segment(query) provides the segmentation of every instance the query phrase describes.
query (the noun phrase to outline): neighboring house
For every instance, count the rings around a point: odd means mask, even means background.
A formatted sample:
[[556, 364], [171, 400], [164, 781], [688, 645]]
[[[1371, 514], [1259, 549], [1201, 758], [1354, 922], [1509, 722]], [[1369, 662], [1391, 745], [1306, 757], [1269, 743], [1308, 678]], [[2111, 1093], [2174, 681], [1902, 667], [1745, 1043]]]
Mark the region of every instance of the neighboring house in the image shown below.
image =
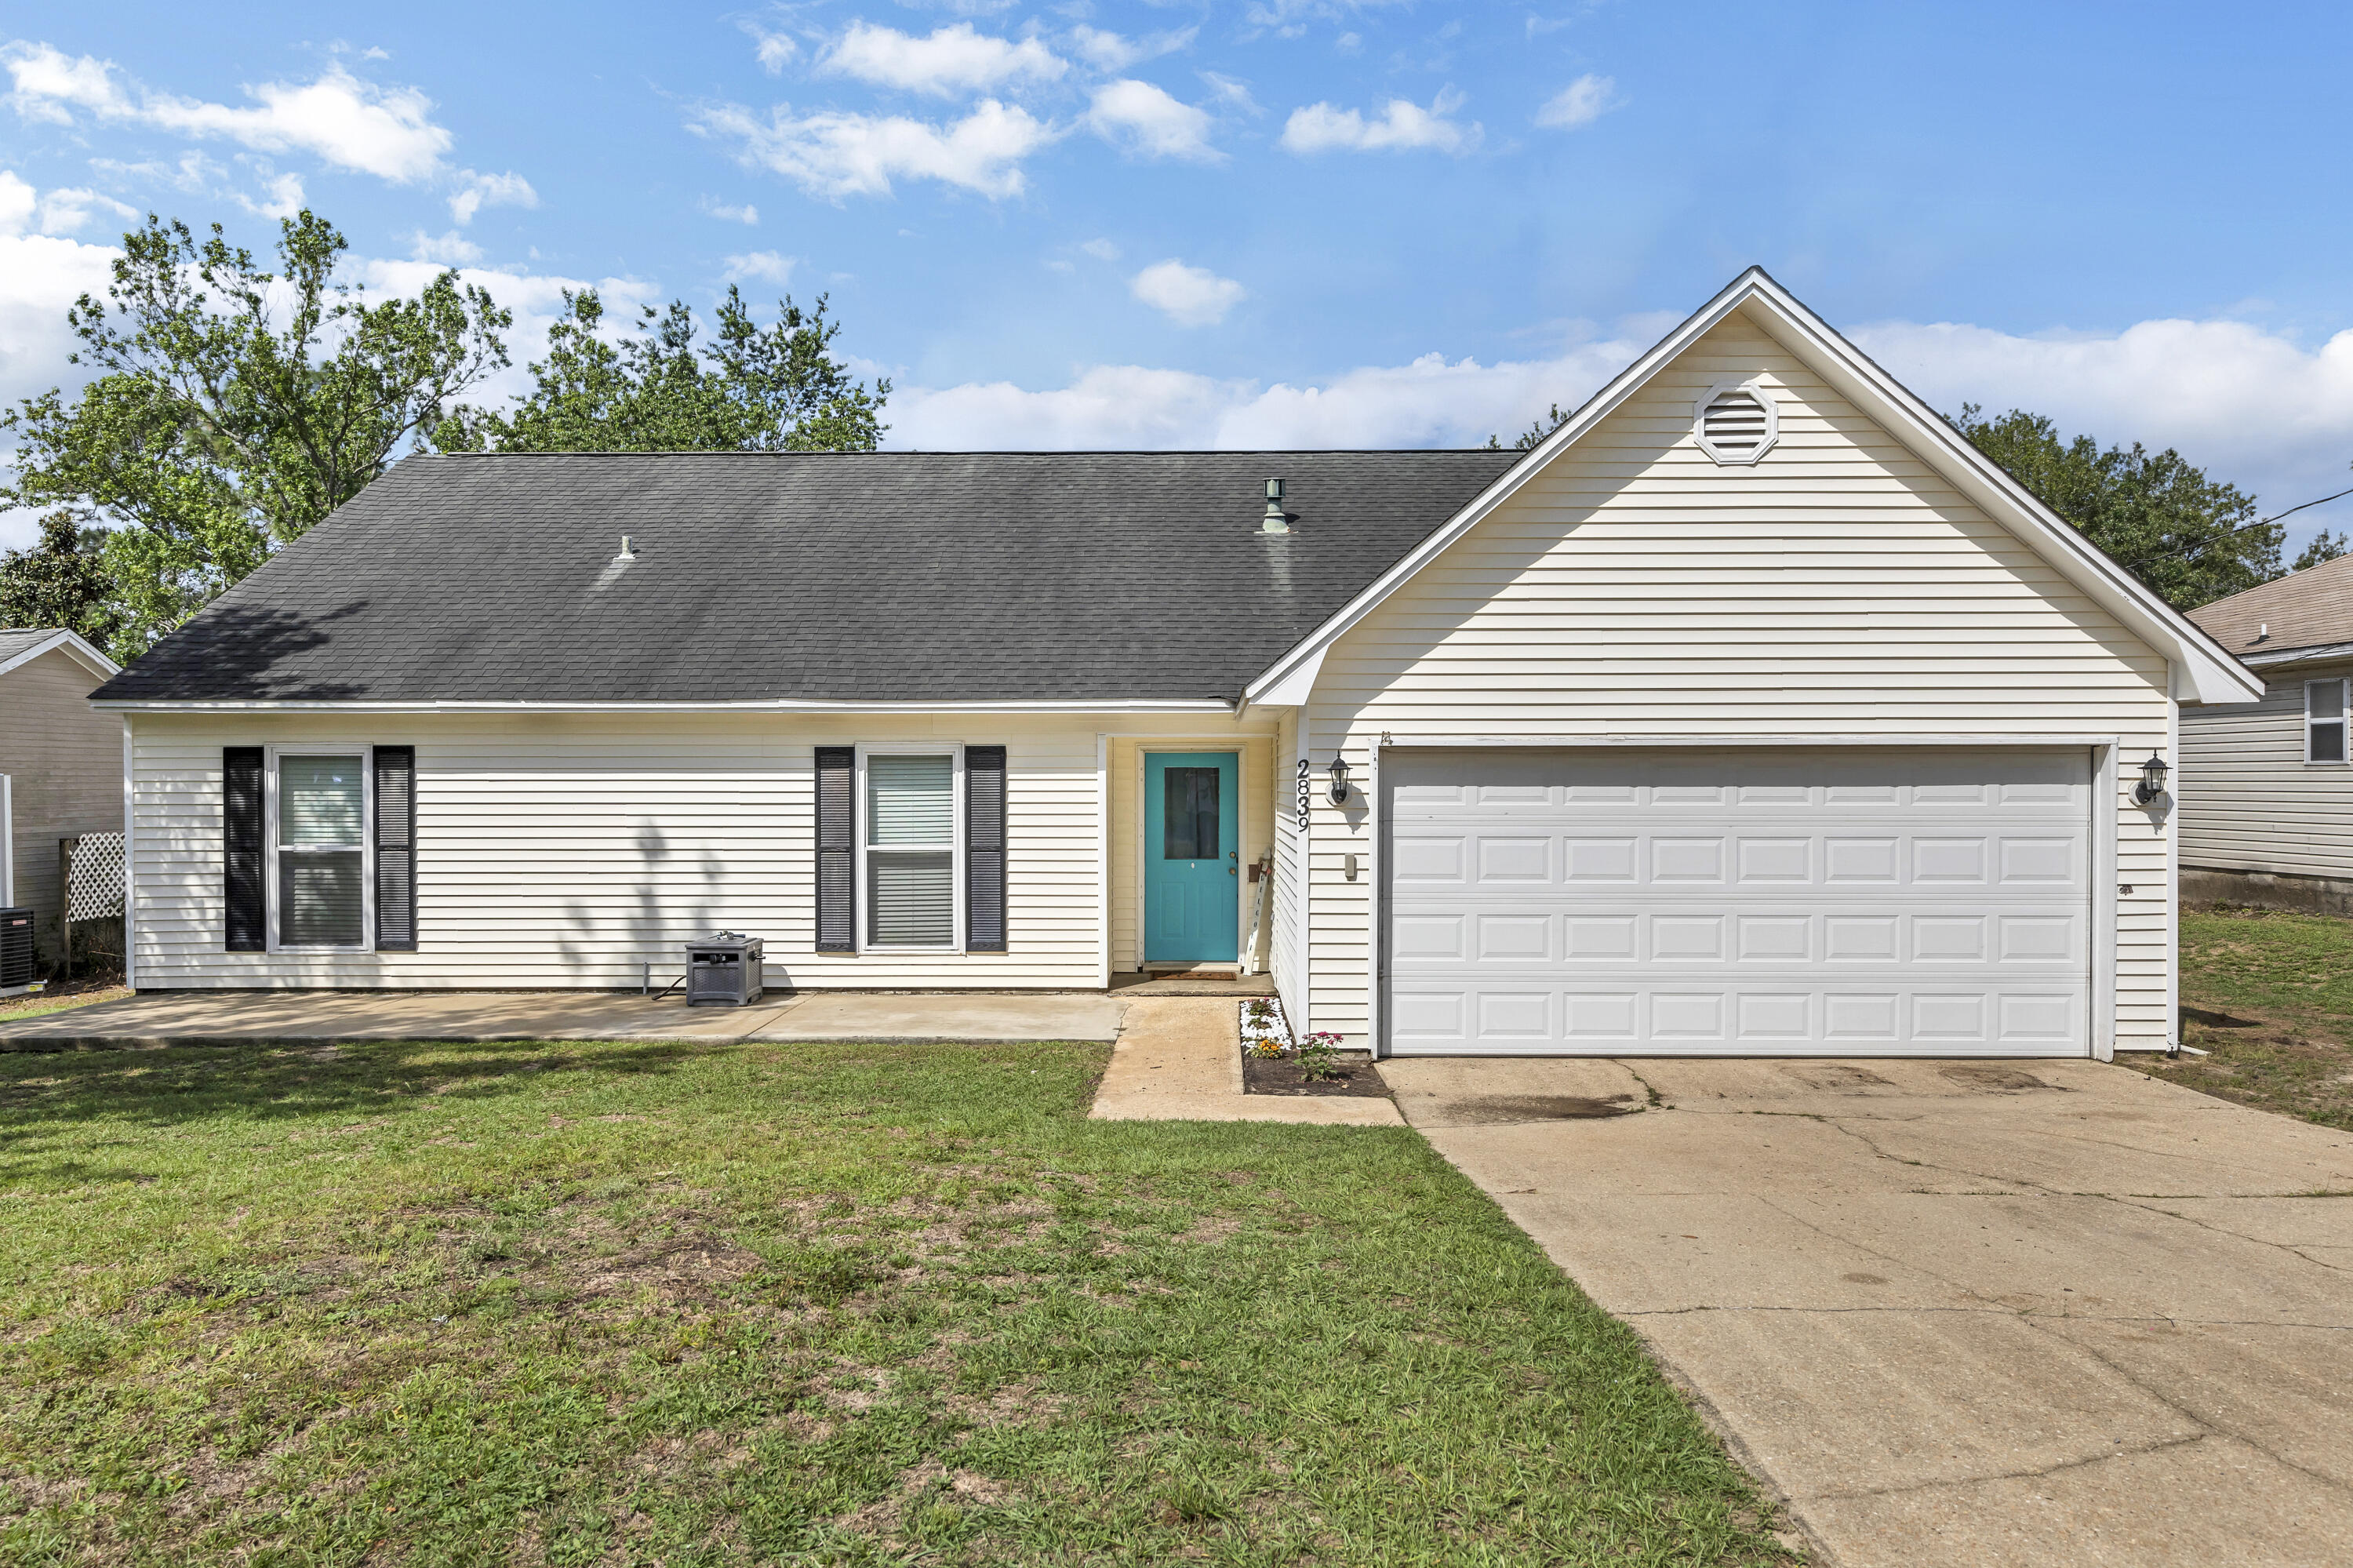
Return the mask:
[[2190, 618], [2256, 673], [2265, 685], [2260, 704], [2183, 710], [2180, 734], [2179, 833], [2185, 897], [2353, 915], [2353, 766], [2348, 759], [2348, 725], [2353, 695], [2353, 556], [2300, 571], [2193, 610]]
[[809, 988], [1095, 988], [1138, 966], [1250, 964], [1257, 861], [1272, 864], [1262, 951], [1293, 1023], [1404, 1053], [2084, 1054], [2164, 1045], [2174, 1012], [2170, 814], [2131, 796], [2143, 758], [2168, 751], [2178, 701], [2249, 701], [2259, 683], [1765, 275], [1752, 270], [1528, 451], [412, 457], [100, 692], [133, 736], [136, 986], [629, 987], [715, 926], [765, 936], [770, 983]]
[[63, 939], [59, 841], [86, 832], [119, 833], [123, 830], [126, 747], [123, 723], [114, 715], [93, 711], [86, 699], [120, 667], [70, 630], [0, 629], [0, 776], [5, 776], [6, 811], [0, 822], [0, 856], [16, 904], [36, 910], [37, 948], [45, 957], [57, 957]]

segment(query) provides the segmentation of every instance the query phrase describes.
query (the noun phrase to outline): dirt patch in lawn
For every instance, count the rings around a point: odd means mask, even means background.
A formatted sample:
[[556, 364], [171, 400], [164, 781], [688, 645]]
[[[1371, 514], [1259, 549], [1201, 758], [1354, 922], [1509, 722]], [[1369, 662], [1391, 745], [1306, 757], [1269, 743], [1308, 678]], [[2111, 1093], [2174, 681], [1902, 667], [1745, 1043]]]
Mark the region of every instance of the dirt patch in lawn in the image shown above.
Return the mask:
[[1340, 1053], [1336, 1077], [1313, 1081], [1305, 1079], [1296, 1061], [1289, 1057], [1267, 1058], [1244, 1054], [1242, 1059], [1245, 1093], [1253, 1094], [1295, 1096], [1335, 1096], [1388, 1098], [1390, 1093], [1366, 1053]]
[[2353, 1051], [2337, 1033], [2245, 1008], [2225, 1011], [2185, 1007], [2180, 1014], [2182, 1044], [2209, 1054], [2201, 1056], [2186, 1052], [2177, 1058], [2152, 1054], [2119, 1054], [2117, 1061], [2150, 1075], [2227, 1100], [2353, 1131]]

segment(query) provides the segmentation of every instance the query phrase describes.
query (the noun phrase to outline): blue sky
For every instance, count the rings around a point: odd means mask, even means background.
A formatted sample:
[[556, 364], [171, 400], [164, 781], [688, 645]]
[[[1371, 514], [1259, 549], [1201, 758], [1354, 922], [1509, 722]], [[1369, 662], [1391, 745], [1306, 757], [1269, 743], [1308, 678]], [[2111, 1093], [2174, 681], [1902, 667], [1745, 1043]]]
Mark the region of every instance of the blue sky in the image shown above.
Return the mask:
[[0, 48], [0, 397], [71, 381], [62, 308], [95, 283], [126, 215], [155, 208], [266, 246], [277, 210], [303, 200], [343, 228], [365, 277], [407, 289], [443, 263], [461, 265], [516, 308], [524, 358], [565, 287], [592, 282], [622, 300], [710, 302], [733, 278], [758, 298], [830, 292], [860, 366], [894, 379], [892, 444], [932, 447], [1409, 445], [1472, 442], [1579, 398], [1746, 264], [1759, 262], [1938, 405], [2030, 406], [2107, 439], [2170, 444], [2279, 509], [2353, 482], [2352, 277], [2344, 71], [2353, 40], [2348, 7], [2075, 5], [1488, 5], [1251, 0], [1237, 5], [915, 5], [871, 1], [754, 7], [239, 6], [112, 5], [16, 9]]

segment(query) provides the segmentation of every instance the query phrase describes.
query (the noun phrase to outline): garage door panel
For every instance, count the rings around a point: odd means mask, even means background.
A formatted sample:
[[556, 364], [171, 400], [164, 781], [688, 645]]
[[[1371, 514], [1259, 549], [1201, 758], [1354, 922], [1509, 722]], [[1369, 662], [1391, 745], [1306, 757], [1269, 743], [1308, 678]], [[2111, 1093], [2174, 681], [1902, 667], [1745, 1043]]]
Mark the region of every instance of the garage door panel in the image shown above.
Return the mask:
[[1789, 752], [1712, 759], [1662, 753], [1400, 754], [1390, 763], [1389, 1045], [1399, 1052], [2084, 1054], [2089, 1033], [2088, 757], [2019, 750], [1969, 754]]

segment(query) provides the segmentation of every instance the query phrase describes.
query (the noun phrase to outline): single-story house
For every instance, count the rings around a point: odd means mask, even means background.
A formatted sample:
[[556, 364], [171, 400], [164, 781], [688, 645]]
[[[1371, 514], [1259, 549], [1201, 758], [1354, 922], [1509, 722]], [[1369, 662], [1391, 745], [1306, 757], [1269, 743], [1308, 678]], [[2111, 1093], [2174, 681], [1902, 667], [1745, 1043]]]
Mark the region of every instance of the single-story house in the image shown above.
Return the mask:
[[2175, 1009], [2173, 818], [2135, 794], [2145, 757], [2170, 757], [2180, 703], [2251, 700], [2261, 684], [1760, 270], [1747, 271], [1529, 450], [412, 457], [98, 693], [131, 735], [137, 987], [628, 987], [712, 927], [763, 936], [771, 982], [804, 988], [1094, 988], [1154, 966], [1267, 965], [1293, 1024], [1394, 1054], [2077, 1055], [2165, 1045]]
[[112, 715], [93, 711], [87, 700], [120, 666], [72, 630], [58, 628], [0, 629], [0, 906], [33, 909], [36, 948], [46, 959], [58, 956], [65, 936], [60, 842], [82, 835], [120, 833], [124, 824], [127, 751], [122, 726]]
[[2260, 703], [2185, 709], [2181, 723], [2180, 848], [2184, 895], [2193, 900], [2242, 903], [2342, 915], [2353, 914], [2353, 751], [2348, 745], [2348, 716], [2353, 711], [2353, 556], [2315, 566], [2195, 609], [2189, 617], [2258, 675], [2264, 686]]

